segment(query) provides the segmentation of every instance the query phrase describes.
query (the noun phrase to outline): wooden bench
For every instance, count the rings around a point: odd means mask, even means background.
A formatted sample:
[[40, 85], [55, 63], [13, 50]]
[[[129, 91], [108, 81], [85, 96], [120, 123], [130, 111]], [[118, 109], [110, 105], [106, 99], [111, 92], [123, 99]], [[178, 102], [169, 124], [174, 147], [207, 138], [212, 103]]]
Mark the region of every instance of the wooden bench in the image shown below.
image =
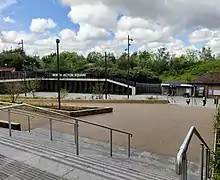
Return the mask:
[[[11, 123], [11, 128], [12, 130], [16, 130], [21, 131], [21, 124], [20, 123], [12, 122]], [[5, 128], [9, 129], [9, 125], [8, 121], [0, 120], [0, 126], [1, 128]]]

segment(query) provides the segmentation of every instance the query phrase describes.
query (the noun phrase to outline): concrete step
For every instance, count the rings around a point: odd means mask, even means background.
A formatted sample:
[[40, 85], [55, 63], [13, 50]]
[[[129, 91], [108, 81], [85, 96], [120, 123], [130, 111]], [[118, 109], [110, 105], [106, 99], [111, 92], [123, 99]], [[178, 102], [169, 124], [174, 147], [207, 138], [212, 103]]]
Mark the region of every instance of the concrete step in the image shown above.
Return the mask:
[[27, 142], [24, 140], [22, 141], [14, 138], [6, 137], [5, 137], [1, 135], [0, 137], [1, 137], [0, 143], [9, 146], [13, 147], [17, 149], [33, 153], [41, 156], [45, 158], [52, 158], [54, 161], [63, 163], [63, 164], [75, 167], [76, 168], [83, 170], [86, 172], [95, 174], [99, 175], [103, 177], [117, 179], [125, 179], [132, 180], [136, 179], [139, 180], [146, 179], [153, 180], [162, 179], [160, 180], [176, 179], [176, 178], [161, 176], [156, 174], [148, 173], [142, 174], [144, 173], [137, 172], [133, 170], [115, 166], [111, 166], [108, 164], [104, 164], [100, 162], [89, 161], [79, 157], [58, 151], [56, 149], [48, 148], [48, 147], [37, 144]]
[[[164, 171], [171, 172], [175, 173], [174, 166], [175, 168], [175, 158], [156, 154], [140, 150], [135, 149], [131, 149], [131, 158], [127, 158], [127, 148], [123, 148], [119, 146], [115, 145], [113, 145], [113, 157], [117, 162], [117, 160], [121, 162], [123, 160], [124, 166], [126, 162], [130, 166], [134, 163], [136, 168], [139, 165], [138, 169], [143, 168], [143, 170], [150, 166], [157, 167], [157, 169], [161, 169]], [[110, 147], [109, 143], [97, 141], [86, 138], [80, 137], [80, 144], [81, 150], [80, 154], [82, 154], [89, 157], [93, 157], [97, 158], [98, 157], [102, 158], [109, 157], [109, 151]], [[59, 144], [61, 144], [65, 145], [66, 149], [67, 147], [72, 153], [72, 149], [75, 149], [75, 144], [73, 144], [73, 140], [74, 138], [73, 134], [61, 133], [54, 131], [53, 132], [53, 141], [59, 142]], [[48, 140], [49, 138], [48, 134], [49, 134], [48, 130], [43, 128], [38, 128], [30, 132], [44, 139]], [[199, 165], [196, 163], [188, 161], [188, 168], [191, 174], [198, 174], [199, 169]], [[61, 149], [62, 148], [64, 147], [61, 145]]]
[[[167, 174], [167, 176], [169, 176], [175, 174], [174, 167], [174, 162], [173, 158], [161, 157], [155, 155], [147, 158], [132, 155], [132, 157], [128, 159], [127, 155], [125, 155], [117, 154], [117, 149], [116, 147], [112, 158], [109, 158], [109, 145], [106, 143], [102, 143], [101, 147], [105, 149], [104, 150], [100, 148], [97, 151], [97, 148], [93, 148], [90, 143], [88, 148], [86, 141], [87, 142], [91, 142], [87, 139], [84, 141], [80, 141], [80, 156], [88, 159], [91, 160], [91, 158], [97, 161], [101, 162], [103, 161], [113, 165], [114, 166], [115, 166], [116, 162], [118, 166], [125, 167], [139, 171], [146, 172], [146, 169], [151, 172], [154, 172], [156, 168], [157, 175], [159, 171], [160, 173], [161, 171], [161, 175]], [[29, 133], [22, 134], [22, 139], [37, 143], [41, 145], [49, 146], [56, 149], [60, 151], [67, 152], [72, 155], [73, 153], [75, 156], [75, 145], [72, 140], [74, 138], [70, 135], [71, 138], [70, 141], [54, 139], [52, 142], [49, 139], [47, 134], [47, 130], [40, 130], [41, 133], [37, 133], [35, 132], [33, 133], [35, 134], [29, 135]], [[18, 135], [22, 133], [16, 132], [13, 132], [14, 137], [21, 140], [20, 135]], [[46, 136], [42, 135], [42, 131], [46, 131]], [[101, 142], [96, 142], [97, 145]], [[6, 130], [6, 137], [8, 133]], [[64, 136], [66, 137], [69, 135], [67, 134]], [[33, 138], [33, 135], [36, 136], [37, 137]], [[64, 137], [63, 133], [60, 134]], [[82, 139], [86, 139], [84, 138], [79, 138]], [[56, 136], [58, 136], [58, 132]]]
[[[14, 160], [8, 158], [4, 156], [0, 155], [0, 180], [31, 180], [35, 179], [36, 180], [38, 179], [43, 180], [66, 180], [66, 179], [58, 177], [58, 176], [46, 172], [30, 166], [24, 163]], [[35, 178], [37, 177], [37, 179]]]
[[[4, 129], [3, 131], [1, 128], [0, 135], [1, 138], [0, 143], [8, 146], [15, 147], [18, 149], [40, 155], [47, 158], [51, 158], [55, 161], [61, 162], [65, 164], [82, 170], [86, 172], [98, 175], [102, 177], [116, 179], [126, 179], [131, 180], [135, 179], [139, 180], [146, 179], [153, 180], [159, 179], [163, 180], [174, 179], [180, 179], [175, 175], [174, 170], [166, 169], [166, 163], [170, 163], [165, 161], [163, 163], [164, 169], [157, 165], [161, 163], [153, 162], [151, 164], [147, 162], [143, 163], [140, 162], [135, 159], [130, 159], [123, 157], [120, 159], [118, 159], [118, 155], [120, 158], [120, 153], [114, 158], [103, 157], [106, 155], [97, 153], [93, 154], [96, 150], [91, 151], [91, 146], [87, 150], [83, 150], [84, 146], [80, 144], [82, 151], [86, 154], [92, 154], [87, 157], [80, 155], [80, 157], [76, 156], [74, 150], [75, 146], [72, 142], [74, 141], [65, 141], [57, 140], [50, 141], [47, 134], [47, 138], [43, 132], [47, 132], [44, 130], [36, 131], [30, 135], [29, 133], [23, 132], [13, 131], [13, 136], [11, 139], [8, 135], [8, 131]], [[193, 175], [188, 179], [197, 179], [197, 176]], [[61, 137], [69, 137], [62, 133]], [[54, 137], [56, 136], [57, 139], [59, 133], [55, 134], [54, 132]], [[70, 134], [71, 140], [74, 138]], [[108, 146], [107, 142], [104, 147]]]

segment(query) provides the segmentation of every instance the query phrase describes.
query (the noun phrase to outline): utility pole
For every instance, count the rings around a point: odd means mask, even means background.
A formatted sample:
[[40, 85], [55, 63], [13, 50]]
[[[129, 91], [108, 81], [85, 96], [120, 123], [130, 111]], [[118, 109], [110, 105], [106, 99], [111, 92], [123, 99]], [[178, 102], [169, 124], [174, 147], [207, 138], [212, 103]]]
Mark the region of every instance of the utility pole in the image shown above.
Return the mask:
[[18, 45], [21, 45], [21, 49], [23, 61], [23, 66], [22, 64], [23, 68], [24, 82], [25, 94], [25, 98], [27, 96], [27, 92], [26, 77], [26, 73], [25, 60], [23, 54], [24, 56], [24, 42], [22, 39], [21, 42], [18, 43]]
[[58, 97], [58, 104], [60, 110], [61, 108], [61, 104], [60, 89], [60, 70], [59, 55], [59, 47], [60, 39], [56, 39], [57, 51], [57, 65], [58, 79], [57, 85]]
[[105, 98], [107, 101], [107, 92], [108, 94], [107, 87], [107, 54], [105, 51]]
[[130, 92], [129, 82], [130, 78], [130, 45], [131, 47], [130, 41], [133, 41], [133, 38], [132, 40], [128, 34], [127, 43], [127, 48], [124, 50], [128, 52], [127, 55], [127, 62], [128, 60], [127, 65], [127, 77], [128, 81], [127, 88], [127, 97], [129, 100]]

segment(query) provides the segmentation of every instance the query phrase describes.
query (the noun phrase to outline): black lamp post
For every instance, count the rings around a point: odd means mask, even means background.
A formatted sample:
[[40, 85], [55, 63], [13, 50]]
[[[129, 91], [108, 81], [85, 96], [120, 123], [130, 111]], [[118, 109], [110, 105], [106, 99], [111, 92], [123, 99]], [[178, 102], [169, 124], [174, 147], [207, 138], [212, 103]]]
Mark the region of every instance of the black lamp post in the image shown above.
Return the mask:
[[127, 48], [124, 50], [128, 52], [127, 55], [127, 62], [128, 60], [127, 65], [127, 76], [128, 80], [127, 93], [127, 97], [129, 100], [130, 92], [129, 82], [130, 78], [130, 45], [131, 47], [130, 41], [133, 41], [133, 38], [132, 40], [128, 34], [127, 42], [128, 44], [127, 43]]
[[59, 47], [60, 39], [56, 39], [57, 51], [57, 65], [58, 79], [57, 85], [58, 97], [58, 103], [59, 109], [61, 109], [61, 105], [60, 94], [60, 70], [59, 55]]
[[107, 89], [108, 85], [107, 82], [108, 84], [107, 79], [107, 54], [105, 51], [105, 99], [107, 100], [108, 87]]
[[23, 68], [24, 80], [25, 96], [26, 98], [27, 94], [27, 90], [26, 77], [26, 63], [25, 65], [26, 62], [23, 55], [24, 55], [24, 42], [22, 39], [21, 42], [18, 43], [19, 47], [21, 44], [21, 49], [23, 60], [23, 65], [22, 63]]

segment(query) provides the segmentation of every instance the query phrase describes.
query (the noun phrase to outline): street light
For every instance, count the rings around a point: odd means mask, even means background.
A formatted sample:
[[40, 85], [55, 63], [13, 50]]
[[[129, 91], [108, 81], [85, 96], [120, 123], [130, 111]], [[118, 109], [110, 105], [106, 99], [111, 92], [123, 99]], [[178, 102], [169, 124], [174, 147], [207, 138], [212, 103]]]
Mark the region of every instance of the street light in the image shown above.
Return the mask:
[[127, 92], [127, 96], [129, 100], [130, 92], [129, 84], [130, 76], [130, 45], [131, 47], [130, 41], [133, 41], [133, 38], [132, 40], [128, 34], [127, 43], [127, 48], [124, 50], [128, 52], [127, 55], [127, 62], [128, 60], [127, 65], [127, 73], [128, 81]]
[[24, 80], [25, 96], [26, 98], [27, 94], [27, 90], [26, 79], [26, 73], [25, 60], [23, 54], [24, 56], [24, 42], [22, 39], [21, 42], [18, 43], [19, 47], [21, 44], [21, 49], [23, 60], [23, 65], [22, 63], [23, 68]]
[[58, 101], [59, 109], [61, 109], [61, 105], [60, 94], [60, 71], [59, 56], [59, 47], [60, 39], [56, 39], [57, 51], [57, 65], [58, 79], [57, 85], [58, 97]]
[[105, 52], [105, 98], [107, 101], [107, 91], [108, 93], [107, 86], [107, 52]]

